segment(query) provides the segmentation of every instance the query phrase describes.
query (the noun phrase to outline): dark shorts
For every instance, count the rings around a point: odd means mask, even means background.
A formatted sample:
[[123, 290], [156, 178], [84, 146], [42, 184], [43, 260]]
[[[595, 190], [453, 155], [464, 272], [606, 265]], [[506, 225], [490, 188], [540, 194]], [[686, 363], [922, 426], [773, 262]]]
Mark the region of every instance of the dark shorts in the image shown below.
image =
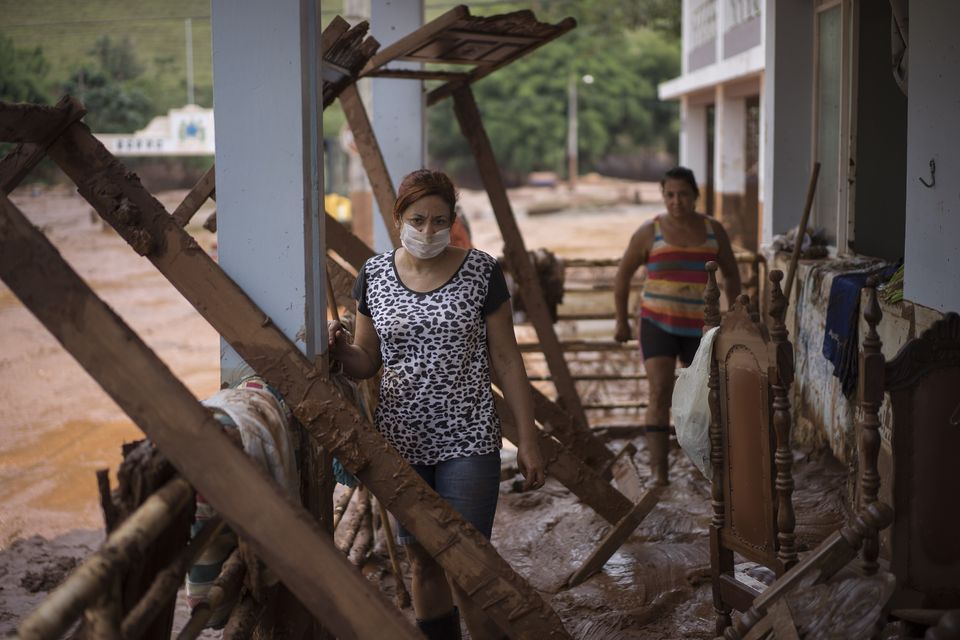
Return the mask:
[[639, 340], [643, 359], [662, 356], [671, 357], [679, 357], [683, 366], [689, 366], [692, 361], [699, 346], [700, 338], [696, 337], [682, 336], [667, 332], [646, 318], [642, 318], [640, 323]]
[[[443, 498], [462, 516], [487, 538], [490, 538], [499, 494], [500, 474], [500, 451], [488, 454], [448, 460], [432, 465], [411, 465], [414, 470]], [[416, 538], [397, 521], [397, 541], [401, 544], [410, 544], [416, 542]]]

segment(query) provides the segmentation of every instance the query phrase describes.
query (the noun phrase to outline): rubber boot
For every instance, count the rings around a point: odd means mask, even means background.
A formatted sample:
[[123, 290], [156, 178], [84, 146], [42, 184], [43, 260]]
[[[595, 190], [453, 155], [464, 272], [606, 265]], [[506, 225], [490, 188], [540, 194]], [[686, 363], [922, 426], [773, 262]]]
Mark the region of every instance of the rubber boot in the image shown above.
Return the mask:
[[450, 612], [438, 617], [425, 620], [417, 619], [415, 624], [428, 640], [461, 640], [460, 616], [456, 606]]
[[648, 426], [646, 429], [646, 439], [649, 456], [651, 471], [656, 486], [665, 486], [669, 484], [669, 427], [654, 427]]

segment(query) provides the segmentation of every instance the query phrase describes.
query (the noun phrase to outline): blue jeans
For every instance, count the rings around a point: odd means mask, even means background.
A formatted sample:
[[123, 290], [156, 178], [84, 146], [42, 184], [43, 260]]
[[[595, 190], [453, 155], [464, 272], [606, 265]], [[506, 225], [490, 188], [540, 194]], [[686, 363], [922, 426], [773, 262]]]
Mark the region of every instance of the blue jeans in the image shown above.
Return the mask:
[[[466, 520], [486, 537], [490, 538], [499, 494], [500, 472], [500, 453], [498, 451], [489, 454], [446, 460], [433, 465], [411, 465], [414, 470], [445, 500]], [[397, 541], [401, 544], [416, 543], [416, 538], [397, 521]]]

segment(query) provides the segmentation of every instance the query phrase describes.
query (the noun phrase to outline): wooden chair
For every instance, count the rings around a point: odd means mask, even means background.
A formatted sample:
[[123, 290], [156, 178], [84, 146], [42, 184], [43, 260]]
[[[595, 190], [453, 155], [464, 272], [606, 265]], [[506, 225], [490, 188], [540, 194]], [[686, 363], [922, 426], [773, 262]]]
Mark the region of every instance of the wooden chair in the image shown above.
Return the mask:
[[721, 635], [731, 622], [731, 610], [747, 611], [759, 593], [757, 589], [737, 579], [734, 574], [734, 553], [770, 568], [778, 577], [797, 563], [797, 553], [794, 540], [795, 517], [792, 504], [793, 482], [791, 470], [789, 390], [793, 377], [793, 354], [784, 321], [787, 304], [780, 287], [783, 272], [773, 271], [769, 274], [771, 329], [751, 317], [750, 300], [742, 294], [721, 321], [716, 276], [717, 264], [711, 261], [707, 266], [708, 281], [705, 293], [705, 329], [720, 326], [714, 342], [709, 379], [710, 428], [713, 514], [710, 530], [711, 562], [714, 607], [717, 613], [717, 634]]
[[[950, 312], [921, 335], [903, 346], [893, 360], [885, 362], [876, 328], [882, 317], [876, 296], [875, 279], [867, 283], [864, 316], [869, 328], [863, 343], [859, 380], [861, 481], [858, 498], [866, 506], [880, 499], [892, 506], [895, 514], [892, 526], [880, 536], [873, 536], [863, 548], [863, 569], [868, 573], [876, 572], [879, 556], [889, 560], [890, 571], [897, 577], [898, 588], [893, 600], [894, 608], [960, 609], [960, 474], [957, 467], [960, 454], [960, 315]], [[891, 430], [881, 430], [878, 412], [887, 393], [893, 417]]]
[[[757, 597], [750, 608], [732, 625], [726, 628], [721, 640], [760, 640], [771, 635], [781, 640], [805, 636], [811, 638], [847, 638], [871, 636], [870, 628], [885, 619], [886, 605], [894, 588], [892, 575], [888, 574], [866, 577], [852, 576], [840, 582], [827, 582], [854, 559], [864, 543], [890, 524], [894, 513], [887, 504], [877, 501], [867, 505], [843, 527], [832, 534]], [[796, 622], [803, 622], [798, 630]]]

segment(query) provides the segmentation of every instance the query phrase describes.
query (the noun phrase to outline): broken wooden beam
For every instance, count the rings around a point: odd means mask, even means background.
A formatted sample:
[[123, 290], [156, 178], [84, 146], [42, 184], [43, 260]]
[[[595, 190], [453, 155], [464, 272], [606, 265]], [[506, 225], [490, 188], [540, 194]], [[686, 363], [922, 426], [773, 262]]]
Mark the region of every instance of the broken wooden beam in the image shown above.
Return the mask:
[[79, 100], [65, 95], [53, 108], [61, 111], [62, 115], [57, 126], [47, 131], [44, 139], [37, 142], [21, 143], [7, 154], [0, 161], [0, 192], [8, 196], [16, 187], [43, 158], [49, 145], [69, 126], [83, 117], [86, 112]]
[[121, 630], [123, 638], [128, 639], [140, 638], [164, 606], [174, 599], [188, 571], [203, 551], [225, 526], [222, 520], [218, 516], [208, 520], [196, 536], [169, 566], [157, 575], [148, 590], [124, 618]]
[[[411, 626], [349, 564], [320, 531], [306, 511], [289, 503], [282, 493], [222, 431], [217, 421], [149, 348], [103, 303], [65, 262], [54, 247], [5, 196], [0, 196], [0, 278], [138, 425], [231, 526], [284, 581], [310, 611], [343, 638], [373, 637], [384, 632], [411, 639], [416, 636]], [[71, 158], [65, 164], [99, 174], [104, 167], [94, 160], [107, 152], [82, 125], [75, 124], [68, 142], [60, 141], [53, 146], [76, 144], [81, 150], [95, 144], [94, 152], [73, 154], [62, 148], [57, 152]], [[24, 624], [23, 637], [52, 637], [32, 630], [50, 628], [49, 622], [31, 617]], [[186, 236], [164, 211], [165, 223]], [[115, 160], [107, 169], [124, 170]], [[61, 611], [66, 594], [56, 600]], [[92, 185], [108, 191], [109, 183]]]
[[238, 598], [246, 572], [246, 566], [239, 548], [235, 548], [223, 563], [220, 573], [207, 593], [204, 601], [194, 607], [188, 620], [177, 636], [177, 640], [194, 640], [204, 629], [211, 618], [221, 606], [229, 604]]
[[[454, 90], [454, 109], [460, 128], [470, 147], [489, 198], [504, 241], [506, 258], [523, 294], [527, 313], [537, 333], [558, 394], [566, 410], [572, 415], [574, 429], [587, 433], [588, 425], [578, 393], [553, 326], [552, 319], [538, 278], [513, 213], [502, 177], [471, 88], [467, 85]], [[587, 462], [596, 463], [606, 462], [607, 456], [598, 461], [590, 455]]]
[[208, 199], [215, 198], [215, 166], [211, 166], [198, 181], [175, 210], [172, 215], [179, 226], [186, 227], [196, 213]]
[[364, 76], [393, 60], [397, 59], [419, 48], [434, 36], [469, 14], [468, 6], [458, 5], [414, 31], [381, 50], [375, 55], [370, 58], [360, 75]]
[[[73, 125], [51, 146], [49, 155], [77, 185], [82, 195], [135, 249], [143, 253], [255, 371], [285, 398], [302, 425], [394, 513], [450, 575], [507, 633], [519, 638], [567, 638], [559, 617], [523, 579], [496, 553], [487, 540], [429, 488], [313, 364], [165, 211], [162, 206], [82, 125]], [[336, 608], [347, 603], [341, 584], [336, 597], [322, 597], [314, 584], [285, 582], [317, 616], [317, 609], [326, 611], [325, 624], [329, 617], [342, 617], [341, 611], [356, 611], [353, 607]], [[308, 565], [287, 566], [287, 556], [257, 546], [257, 553], [279, 574], [305, 579]], [[235, 520], [210, 499], [215, 508], [235, 527]], [[182, 448], [182, 442], [166, 442], [173, 449]], [[258, 515], [258, 525], [267, 519]], [[254, 537], [240, 530], [241, 536]], [[264, 532], [258, 532], [264, 544]]]
[[394, 248], [400, 247], [399, 231], [393, 219], [393, 211], [396, 198], [396, 193], [378, 142], [356, 84], [351, 84], [343, 89], [339, 96], [340, 101], [376, 201], [382, 218]]
[[[547, 475], [556, 479], [588, 506], [607, 521], [613, 523], [620, 521], [632, 508], [631, 502], [588, 466], [567, 446], [561, 443], [546, 433], [537, 429], [541, 453], [545, 462]], [[504, 437], [517, 446], [519, 439], [519, 433], [506, 403], [498, 393], [495, 397], [498, 413], [501, 417], [501, 429]]]
[[53, 106], [22, 103], [0, 102], [0, 140], [5, 142], [45, 144], [82, 116], [84, 111], [82, 104], [72, 98], [66, 96]]
[[663, 487], [652, 487], [645, 495], [616, 525], [611, 528], [597, 547], [577, 571], [572, 574], [567, 581], [566, 585], [570, 588], [577, 586], [602, 568], [609, 559], [632, 534], [642, 521], [659, 502]]
[[[85, 609], [94, 605], [101, 594], [110, 590], [110, 586], [123, 569], [143, 558], [148, 548], [193, 496], [193, 491], [186, 479], [178, 478], [171, 481], [152, 496], [111, 534], [101, 548], [91, 556], [51, 593], [45, 601], [18, 626], [17, 635], [21, 640], [58, 638], [64, 634]], [[4, 228], [10, 221], [5, 215], [0, 220], [0, 245], [7, 254], [15, 253], [5, 244], [9, 236]], [[0, 203], [6, 215], [5, 197], [0, 196]], [[2, 272], [6, 281], [7, 265], [3, 264]], [[36, 268], [40, 265], [24, 265], [29, 268]]]
[[[613, 458], [613, 453], [598, 439], [590, 432], [577, 429], [570, 414], [556, 403], [551, 400], [537, 388], [531, 385], [531, 393], [533, 398], [535, 419], [543, 425], [549, 433], [573, 450], [577, 452], [587, 465], [597, 470], [604, 469]], [[609, 475], [601, 474], [604, 478], [609, 479]]]
[[320, 69], [323, 80], [323, 91], [322, 104], [324, 109], [332, 103], [343, 89], [352, 85], [357, 81], [360, 72], [379, 47], [379, 43], [375, 38], [366, 36], [370, 26], [367, 21], [362, 21], [351, 27], [340, 16], [336, 16], [321, 34], [321, 54]]
[[359, 272], [366, 260], [375, 255], [374, 251], [362, 240], [349, 231], [328, 212], [325, 214], [324, 229], [327, 249], [336, 253], [348, 264]]

